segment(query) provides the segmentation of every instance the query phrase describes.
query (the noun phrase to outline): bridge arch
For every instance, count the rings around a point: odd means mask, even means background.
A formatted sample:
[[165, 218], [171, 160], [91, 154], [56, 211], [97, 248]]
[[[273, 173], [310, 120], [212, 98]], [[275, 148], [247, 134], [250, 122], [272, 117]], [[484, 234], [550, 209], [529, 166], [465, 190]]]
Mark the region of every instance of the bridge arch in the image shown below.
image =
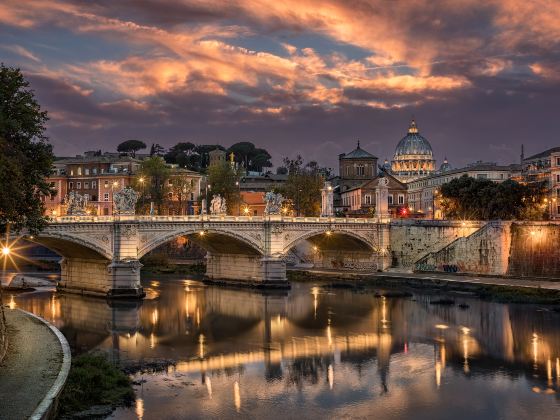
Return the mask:
[[312, 242], [318, 245], [321, 244], [326, 248], [330, 249], [351, 250], [358, 248], [364, 251], [370, 251], [373, 253], [377, 252], [376, 246], [372, 243], [370, 239], [350, 230], [333, 228], [334, 229], [325, 229], [323, 228], [319, 230], [307, 231], [292, 238], [284, 244], [283, 254], [286, 254], [297, 245], [305, 240]]
[[264, 253], [261, 240], [258, 235], [252, 236], [248, 234], [244, 235], [238, 232], [224, 228], [211, 226], [202, 228], [198, 226], [191, 226], [177, 229], [168, 232], [162, 232], [144, 241], [142, 236], [140, 242], [144, 244], [138, 247], [138, 258], [141, 258], [149, 252], [174, 239], [182, 236], [186, 236], [195, 243], [208, 251], [213, 253], [234, 254], [262, 256]]
[[36, 243], [50, 249], [65, 258], [76, 258], [98, 260], [104, 260], [111, 261], [112, 255], [110, 244], [110, 239], [106, 237], [106, 245], [100, 244], [93, 240], [88, 240], [81, 236], [61, 233], [62, 232], [49, 232], [46, 230], [36, 236], [24, 238], [31, 242]]

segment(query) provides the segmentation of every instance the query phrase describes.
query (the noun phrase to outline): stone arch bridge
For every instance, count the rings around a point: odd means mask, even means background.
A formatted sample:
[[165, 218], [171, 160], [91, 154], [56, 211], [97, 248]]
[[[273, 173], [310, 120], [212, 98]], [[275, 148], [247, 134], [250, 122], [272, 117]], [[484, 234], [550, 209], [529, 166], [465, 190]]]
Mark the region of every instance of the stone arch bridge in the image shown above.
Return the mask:
[[371, 268], [382, 270], [389, 266], [389, 224], [372, 219], [327, 218], [270, 216], [266, 217], [248, 217], [199, 215], [195, 216], [69, 216], [53, 219], [39, 235], [28, 239], [52, 249], [62, 256], [60, 289], [87, 294], [115, 297], [143, 296], [143, 291], [140, 283], [141, 257], [161, 245], [180, 236], [187, 236], [193, 241], [207, 250], [207, 267], [206, 276], [211, 279], [241, 282], [259, 286], [281, 287], [286, 285], [286, 257], [294, 246], [304, 240], [310, 241], [323, 252], [352, 253], [359, 252], [368, 262]]

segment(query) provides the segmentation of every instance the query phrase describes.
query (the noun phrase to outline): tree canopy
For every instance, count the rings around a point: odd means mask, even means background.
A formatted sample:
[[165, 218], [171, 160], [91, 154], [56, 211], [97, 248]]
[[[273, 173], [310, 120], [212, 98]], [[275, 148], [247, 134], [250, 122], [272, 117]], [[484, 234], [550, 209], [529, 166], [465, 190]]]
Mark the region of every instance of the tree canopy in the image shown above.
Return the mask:
[[261, 172], [263, 168], [272, 167], [271, 156], [268, 151], [262, 148], [257, 148], [252, 142], [239, 142], [232, 145], [227, 151], [228, 155], [233, 152], [234, 154], [235, 161], [243, 166], [247, 171], [256, 171]]
[[165, 155], [165, 160], [169, 163], [177, 164], [188, 169], [199, 172], [205, 172], [209, 165], [209, 152], [216, 149], [225, 151], [225, 147], [218, 145], [196, 145], [190, 142], [180, 142], [169, 149], [169, 150]]
[[167, 194], [169, 189], [168, 180], [170, 176], [170, 170], [161, 156], [154, 156], [143, 160], [135, 183], [135, 187], [141, 194], [138, 204], [140, 211], [146, 213], [152, 201], [157, 208], [158, 214], [161, 214], [163, 205], [167, 198]]
[[139, 140], [137, 140], [131, 139], [133, 140], [128, 140], [121, 143], [117, 146], [117, 151], [120, 153], [125, 153], [130, 155], [133, 157], [135, 157], [137, 151], [145, 149], [147, 147], [145, 143]]
[[240, 194], [238, 185], [236, 184], [239, 180], [236, 173], [228, 162], [222, 162], [219, 164], [213, 165], [208, 168], [208, 178], [209, 188], [207, 200], [207, 204], [209, 203], [213, 196], [219, 194], [226, 199], [227, 208], [228, 214], [237, 214], [240, 204]]
[[496, 183], [486, 179], [477, 179], [465, 175], [441, 186], [441, 196], [438, 203], [442, 209], [445, 217], [451, 219], [467, 219], [490, 220], [498, 219], [507, 220], [523, 219], [534, 220], [542, 220], [545, 216], [547, 207], [544, 201], [547, 195], [546, 186], [542, 183], [527, 185], [521, 184], [512, 180], [507, 180], [501, 183]]
[[19, 69], [11, 68], [0, 64], [0, 231], [4, 232], [9, 228], [16, 232], [26, 228], [32, 233], [38, 232], [46, 223], [46, 219], [43, 215], [44, 208], [40, 197], [56, 193], [51, 188], [47, 180], [51, 172], [54, 159], [52, 148], [45, 134], [45, 125], [48, 120], [47, 112], [42, 110], [27, 82]]
[[321, 191], [324, 181], [323, 173], [325, 172], [316, 162], [312, 161], [305, 164], [301, 156], [298, 155], [295, 159], [284, 158], [284, 166], [287, 170], [288, 174], [288, 178], [285, 184], [279, 191], [292, 202], [293, 209], [296, 216], [316, 216], [320, 214], [321, 206]]

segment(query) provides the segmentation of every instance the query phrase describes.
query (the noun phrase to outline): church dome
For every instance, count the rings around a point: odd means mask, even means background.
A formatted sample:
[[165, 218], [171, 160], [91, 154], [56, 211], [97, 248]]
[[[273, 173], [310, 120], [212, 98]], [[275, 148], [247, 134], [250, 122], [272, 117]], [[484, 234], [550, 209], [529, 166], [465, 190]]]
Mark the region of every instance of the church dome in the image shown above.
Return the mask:
[[452, 170], [452, 166], [449, 163], [447, 159], [447, 157], [445, 157], [443, 162], [441, 166], [440, 167], [440, 172], [446, 172], [450, 170]]
[[391, 165], [392, 174], [396, 176], [401, 182], [409, 182], [415, 179], [429, 175], [435, 172], [435, 162], [431, 145], [427, 139], [420, 134], [418, 128], [414, 119], [410, 123], [407, 135], [398, 142]]
[[395, 152], [394, 159], [397, 159], [412, 155], [422, 155], [432, 157], [433, 153], [430, 143], [426, 138], [420, 135], [415, 121], [412, 120], [406, 136], [401, 139], [397, 145]]

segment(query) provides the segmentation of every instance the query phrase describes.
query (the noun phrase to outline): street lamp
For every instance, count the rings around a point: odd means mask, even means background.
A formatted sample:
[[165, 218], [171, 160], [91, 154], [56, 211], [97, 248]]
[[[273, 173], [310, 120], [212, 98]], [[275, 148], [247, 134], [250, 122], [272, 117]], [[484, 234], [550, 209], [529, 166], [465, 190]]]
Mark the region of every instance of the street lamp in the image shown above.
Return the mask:
[[5, 257], [9, 256], [10, 252], [11, 254], [11, 249], [7, 246], [4, 246], [2, 249], [2, 255]]
[[113, 181], [111, 184], [111, 199], [112, 213], [113, 215], [115, 211], [114, 206], [114, 189], [119, 185], [118, 181]]

